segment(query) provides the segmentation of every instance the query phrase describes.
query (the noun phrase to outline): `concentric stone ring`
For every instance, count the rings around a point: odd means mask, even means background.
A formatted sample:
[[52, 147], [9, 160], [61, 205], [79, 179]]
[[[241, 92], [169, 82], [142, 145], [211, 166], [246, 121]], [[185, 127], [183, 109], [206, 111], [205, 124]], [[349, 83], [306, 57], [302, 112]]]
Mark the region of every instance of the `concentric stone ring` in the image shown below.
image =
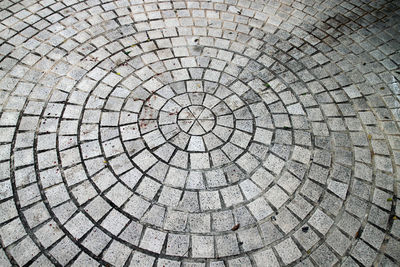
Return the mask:
[[395, 1], [231, 1], [50, 1], [1, 1], [0, 10], [0, 266], [329, 266], [398, 266], [400, 262], [400, 233], [398, 196], [400, 155], [399, 121], [399, 4]]

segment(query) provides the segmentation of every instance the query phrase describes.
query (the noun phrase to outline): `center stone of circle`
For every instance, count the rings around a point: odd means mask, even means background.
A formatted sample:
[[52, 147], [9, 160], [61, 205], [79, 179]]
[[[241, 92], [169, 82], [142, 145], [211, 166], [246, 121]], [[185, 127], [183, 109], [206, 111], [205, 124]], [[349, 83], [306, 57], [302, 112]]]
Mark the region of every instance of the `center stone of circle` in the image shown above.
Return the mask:
[[211, 131], [215, 124], [215, 117], [211, 110], [203, 106], [197, 105], [193, 105], [182, 109], [178, 116], [178, 124], [181, 129], [185, 132], [191, 135], [202, 135], [207, 133]]

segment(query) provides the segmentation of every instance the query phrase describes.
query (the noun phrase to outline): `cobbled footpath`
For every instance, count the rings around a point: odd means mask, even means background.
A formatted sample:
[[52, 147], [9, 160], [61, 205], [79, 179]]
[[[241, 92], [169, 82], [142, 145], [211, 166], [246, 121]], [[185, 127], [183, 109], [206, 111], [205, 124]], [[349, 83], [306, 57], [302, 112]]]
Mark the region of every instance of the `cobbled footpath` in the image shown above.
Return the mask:
[[400, 266], [400, 206], [399, 202], [400, 140], [400, 0], [272, 0], [266, 1], [232, 0], [178, 1], [146, 0], [41, 0], [0, 0], [0, 266], [155, 266], [160, 267], [287, 266]]

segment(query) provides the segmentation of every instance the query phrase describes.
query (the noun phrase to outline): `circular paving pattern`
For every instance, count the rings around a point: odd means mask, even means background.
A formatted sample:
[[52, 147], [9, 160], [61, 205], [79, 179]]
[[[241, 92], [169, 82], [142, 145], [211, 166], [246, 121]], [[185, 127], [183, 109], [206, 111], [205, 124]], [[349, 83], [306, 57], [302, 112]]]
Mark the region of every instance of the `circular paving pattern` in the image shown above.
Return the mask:
[[200, 1], [50, 1], [1, 1], [0, 10], [0, 266], [334, 266], [399, 266], [400, 260], [400, 208], [398, 202], [400, 151], [399, 124], [400, 6], [398, 1]]

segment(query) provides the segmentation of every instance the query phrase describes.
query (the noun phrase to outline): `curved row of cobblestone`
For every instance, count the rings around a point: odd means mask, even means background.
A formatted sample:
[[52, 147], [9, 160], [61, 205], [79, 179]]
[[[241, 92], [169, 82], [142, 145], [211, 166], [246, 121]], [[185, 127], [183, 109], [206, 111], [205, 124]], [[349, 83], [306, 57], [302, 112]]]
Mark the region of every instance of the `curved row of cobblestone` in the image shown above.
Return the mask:
[[0, 187], [0, 265], [145, 266], [179, 266], [374, 265], [397, 266], [400, 262], [400, 234], [397, 167], [400, 162], [399, 113], [399, 4], [394, 1], [365, 2], [315, 1], [135, 1], [45, 1], [0, 2], [0, 5]]

